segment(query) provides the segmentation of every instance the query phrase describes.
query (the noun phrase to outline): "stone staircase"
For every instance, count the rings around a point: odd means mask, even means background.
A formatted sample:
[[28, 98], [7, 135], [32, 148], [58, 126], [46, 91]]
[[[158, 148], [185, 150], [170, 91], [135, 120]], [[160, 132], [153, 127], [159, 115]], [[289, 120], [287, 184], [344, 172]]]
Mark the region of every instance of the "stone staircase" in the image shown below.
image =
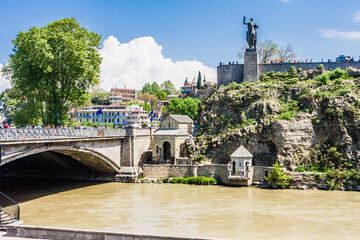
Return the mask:
[[137, 177], [137, 170], [133, 167], [121, 167], [120, 171], [119, 172], [116, 176], [116, 181], [121, 182], [135, 182], [135, 180]]
[[0, 230], [6, 228], [6, 226], [13, 225], [21, 225], [23, 221], [20, 221], [20, 208], [18, 204], [13, 200], [2, 192], [0, 192]]
[[14, 218], [16, 217], [4, 211], [4, 210], [0, 205], [0, 227], [4, 227], [8, 225], [16, 223], [18, 221], [17, 218]]

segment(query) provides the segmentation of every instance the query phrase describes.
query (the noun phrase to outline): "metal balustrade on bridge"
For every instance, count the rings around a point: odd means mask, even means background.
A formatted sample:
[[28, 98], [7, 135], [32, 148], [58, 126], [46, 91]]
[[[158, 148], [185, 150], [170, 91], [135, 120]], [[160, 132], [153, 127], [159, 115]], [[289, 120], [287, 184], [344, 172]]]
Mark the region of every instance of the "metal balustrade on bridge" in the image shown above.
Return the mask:
[[47, 128], [41, 129], [32, 129], [10, 128], [8, 129], [0, 129], [0, 141], [23, 140], [32, 140], [53, 139], [57, 139], [80, 138], [86, 138], [103, 137], [107, 137], [126, 136], [126, 129], [45, 129]]

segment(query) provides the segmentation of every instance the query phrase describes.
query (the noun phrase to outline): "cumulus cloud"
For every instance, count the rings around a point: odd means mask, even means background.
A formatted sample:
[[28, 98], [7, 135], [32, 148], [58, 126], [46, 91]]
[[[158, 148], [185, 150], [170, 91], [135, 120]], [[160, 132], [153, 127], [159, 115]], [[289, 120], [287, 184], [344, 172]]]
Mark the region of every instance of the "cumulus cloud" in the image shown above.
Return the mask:
[[359, 23], [360, 21], [360, 11], [356, 11], [353, 16], [353, 21]]
[[140, 89], [147, 82], [154, 82], [161, 83], [167, 80], [171, 80], [178, 89], [182, 85], [187, 76], [190, 82], [195, 75], [201, 70], [202, 76], [206, 76], [207, 81], [216, 81], [216, 70], [207, 66], [200, 62], [195, 60], [191, 61], [178, 61], [174, 62], [169, 58], [165, 58], [162, 54], [162, 46], [158, 45], [151, 36], [134, 39], [128, 43], [120, 43], [114, 36], [110, 36], [103, 42], [103, 47], [100, 51], [103, 58], [101, 69], [101, 87], [108, 91], [112, 87], [122, 87]]
[[341, 38], [351, 40], [359, 40], [360, 38], [360, 31], [341, 31], [334, 29], [322, 29], [320, 31], [324, 37], [331, 38]]
[[3, 67], [3, 66], [0, 62], [0, 92], [4, 91], [6, 88], [10, 88], [10, 82], [2, 76], [1, 71]]

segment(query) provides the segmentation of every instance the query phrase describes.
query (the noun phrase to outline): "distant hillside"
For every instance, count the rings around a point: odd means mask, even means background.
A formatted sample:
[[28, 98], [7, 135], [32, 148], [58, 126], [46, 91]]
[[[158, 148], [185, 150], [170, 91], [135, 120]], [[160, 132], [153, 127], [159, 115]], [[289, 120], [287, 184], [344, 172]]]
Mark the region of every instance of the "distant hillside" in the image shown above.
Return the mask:
[[317, 70], [303, 71], [292, 67], [289, 72], [281, 73], [270, 72], [262, 76], [261, 81], [254, 83], [243, 82], [241, 85], [234, 82], [225, 87], [222, 87], [205, 99], [201, 104], [199, 112], [199, 119], [200, 127], [195, 140], [195, 146], [192, 150], [192, 156], [199, 161], [210, 161], [214, 163], [227, 163], [230, 159], [230, 154], [242, 143], [254, 156], [254, 165], [265, 165], [269, 166], [278, 161], [289, 169], [294, 169], [299, 165], [315, 165], [330, 168], [346, 167], [359, 169], [360, 151], [360, 71], [356, 69], [325, 71], [320, 64]]

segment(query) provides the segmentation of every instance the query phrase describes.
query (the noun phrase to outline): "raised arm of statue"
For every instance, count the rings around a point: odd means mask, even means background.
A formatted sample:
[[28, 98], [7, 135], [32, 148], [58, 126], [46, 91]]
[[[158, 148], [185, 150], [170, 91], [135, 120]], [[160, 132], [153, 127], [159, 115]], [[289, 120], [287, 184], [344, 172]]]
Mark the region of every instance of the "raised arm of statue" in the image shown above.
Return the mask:
[[243, 19], [243, 24], [245, 25], [249, 24], [245, 22], [246, 18], [245, 15]]

